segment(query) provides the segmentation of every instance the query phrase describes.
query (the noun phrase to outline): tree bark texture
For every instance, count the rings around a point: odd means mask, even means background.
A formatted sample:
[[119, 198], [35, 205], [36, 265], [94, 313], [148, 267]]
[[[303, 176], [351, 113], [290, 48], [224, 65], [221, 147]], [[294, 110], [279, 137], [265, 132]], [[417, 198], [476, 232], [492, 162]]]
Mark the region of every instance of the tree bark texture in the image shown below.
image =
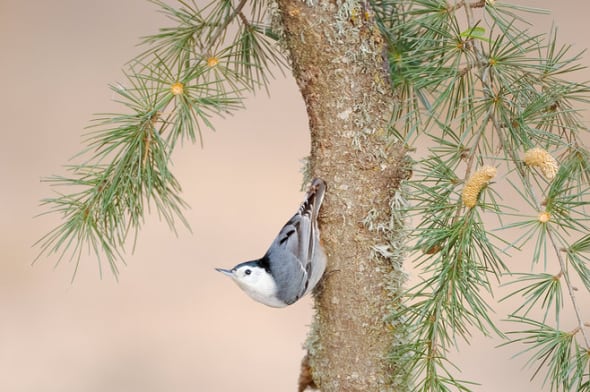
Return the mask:
[[316, 296], [316, 317], [308, 343], [309, 365], [314, 382], [323, 392], [368, 391], [398, 391], [395, 382], [396, 365], [387, 357], [396, 342], [392, 324], [386, 321], [403, 279], [399, 258], [388, 251], [400, 235], [392, 214], [392, 199], [405, 172], [402, 148], [387, 143], [387, 130], [394, 99], [389, 83], [382, 39], [368, 4], [354, 1], [338, 2], [322, 0], [312, 3], [299, 0], [278, 0], [285, 42], [290, 54], [294, 74], [306, 104], [311, 132], [311, 173], [327, 182], [328, 188], [321, 214], [322, 241], [328, 257], [327, 271]]

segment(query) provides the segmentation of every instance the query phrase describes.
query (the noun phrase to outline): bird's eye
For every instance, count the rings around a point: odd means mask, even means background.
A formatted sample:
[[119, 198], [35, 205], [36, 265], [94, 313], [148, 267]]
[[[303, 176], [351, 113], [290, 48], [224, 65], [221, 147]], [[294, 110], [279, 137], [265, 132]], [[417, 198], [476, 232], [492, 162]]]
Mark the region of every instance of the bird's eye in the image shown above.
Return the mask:
[[250, 275], [252, 271], [249, 269], [247, 269], [244, 271], [245, 275]]

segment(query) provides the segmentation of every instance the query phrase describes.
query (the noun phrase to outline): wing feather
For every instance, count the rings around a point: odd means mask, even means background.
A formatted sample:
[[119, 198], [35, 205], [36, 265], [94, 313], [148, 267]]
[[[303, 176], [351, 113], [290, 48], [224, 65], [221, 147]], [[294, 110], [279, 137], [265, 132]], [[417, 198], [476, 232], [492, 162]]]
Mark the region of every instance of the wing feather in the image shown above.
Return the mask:
[[282, 228], [268, 252], [269, 257], [272, 250], [273, 256], [268, 258], [285, 264], [278, 266], [270, 266], [274, 271], [275, 279], [290, 279], [289, 283], [278, 286], [284, 287], [283, 292], [278, 295], [287, 303], [292, 303], [305, 294], [309, 286], [309, 280], [313, 270], [313, 260], [316, 250], [316, 246], [319, 246], [319, 232], [317, 224], [317, 218], [325, 190], [325, 183], [317, 178], [312, 184], [303, 203], [298, 210]]

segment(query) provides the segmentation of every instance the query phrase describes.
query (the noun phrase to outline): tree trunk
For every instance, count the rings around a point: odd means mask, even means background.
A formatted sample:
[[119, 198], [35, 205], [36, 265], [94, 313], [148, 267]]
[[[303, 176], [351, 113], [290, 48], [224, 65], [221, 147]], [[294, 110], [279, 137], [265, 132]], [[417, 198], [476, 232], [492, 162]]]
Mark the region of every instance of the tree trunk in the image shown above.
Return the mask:
[[322, 240], [329, 260], [326, 275], [316, 295], [316, 316], [308, 344], [310, 370], [316, 385], [324, 392], [339, 391], [383, 391], [404, 390], [395, 386], [396, 365], [387, 357], [395, 343], [392, 324], [386, 321], [404, 276], [399, 265], [401, 256], [394, 248], [400, 238], [396, 221], [392, 216], [392, 198], [405, 172], [402, 149], [398, 145], [388, 146], [387, 130], [394, 99], [389, 83], [382, 39], [367, 3], [351, 1], [339, 5], [323, 0], [313, 4], [299, 0], [278, 0], [287, 46], [290, 52], [294, 74], [306, 104], [312, 137], [311, 168], [313, 174], [326, 180], [328, 189], [321, 215]]

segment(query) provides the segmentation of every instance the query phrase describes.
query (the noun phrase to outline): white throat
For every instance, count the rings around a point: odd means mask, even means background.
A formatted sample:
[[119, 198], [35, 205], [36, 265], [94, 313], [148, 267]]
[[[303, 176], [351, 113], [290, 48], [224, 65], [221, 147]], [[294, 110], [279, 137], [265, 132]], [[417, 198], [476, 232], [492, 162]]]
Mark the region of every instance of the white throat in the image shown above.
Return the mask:
[[240, 288], [253, 299], [268, 306], [275, 307], [285, 307], [287, 304], [277, 298], [277, 288], [275, 283], [269, 274], [263, 273], [258, 276], [255, 282], [247, 281], [235, 278], [234, 279]]

